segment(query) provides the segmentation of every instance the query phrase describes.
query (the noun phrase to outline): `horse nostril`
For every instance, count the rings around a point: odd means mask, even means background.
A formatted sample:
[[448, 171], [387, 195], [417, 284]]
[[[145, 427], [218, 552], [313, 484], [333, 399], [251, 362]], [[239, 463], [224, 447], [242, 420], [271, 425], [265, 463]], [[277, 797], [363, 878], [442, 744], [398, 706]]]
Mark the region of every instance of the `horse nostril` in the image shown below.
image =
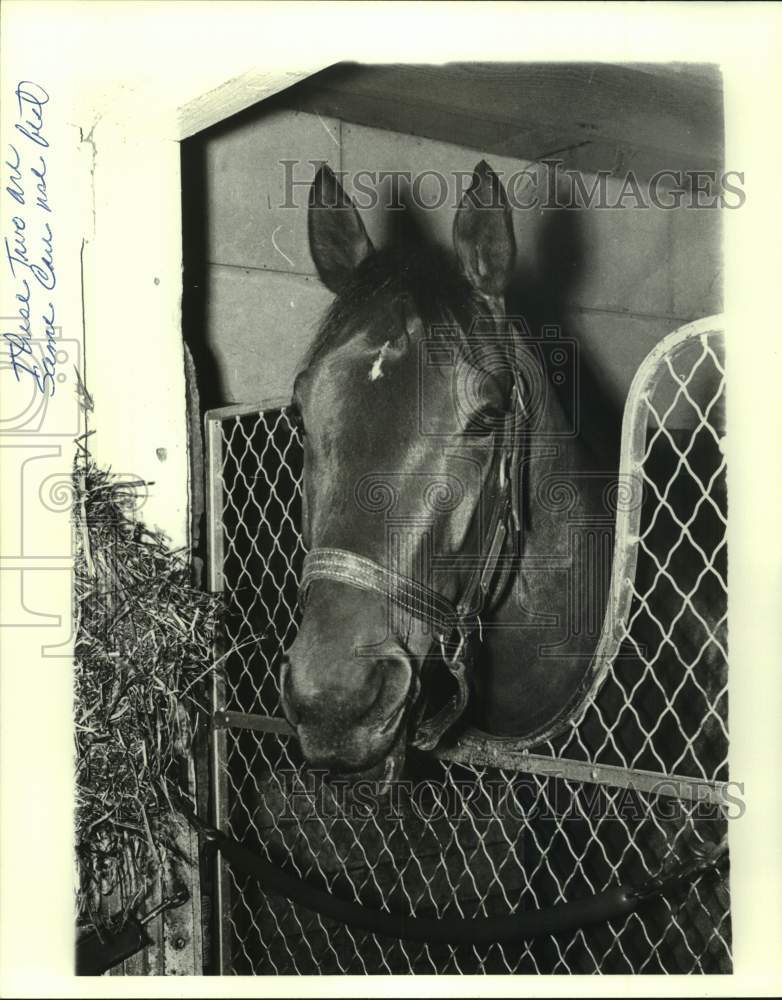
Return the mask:
[[378, 698], [382, 697], [384, 707], [389, 714], [383, 728], [384, 732], [398, 720], [407, 702], [413, 676], [412, 669], [408, 659], [402, 655], [388, 655], [376, 662], [381, 681]]

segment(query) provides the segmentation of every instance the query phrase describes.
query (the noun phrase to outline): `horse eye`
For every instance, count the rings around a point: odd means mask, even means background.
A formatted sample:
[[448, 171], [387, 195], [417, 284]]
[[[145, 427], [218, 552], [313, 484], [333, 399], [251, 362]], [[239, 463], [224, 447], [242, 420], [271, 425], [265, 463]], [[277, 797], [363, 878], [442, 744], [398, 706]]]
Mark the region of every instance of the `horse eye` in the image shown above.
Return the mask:
[[502, 399], [491, 396], [482, 401], [482, 405], [475, 409], [473, 413], [466, 417], [464, 431], [465, 435], [477, 437], [486, 436], [504, 427], [508, 416], [508, 409], [502, 404]]
[[500, 415], [493, 413], [481, 413], [467, 419], [463, 432], [465, 436], [472, 437], [485, 437], [489, 435], [501, 425], [502, 419]]

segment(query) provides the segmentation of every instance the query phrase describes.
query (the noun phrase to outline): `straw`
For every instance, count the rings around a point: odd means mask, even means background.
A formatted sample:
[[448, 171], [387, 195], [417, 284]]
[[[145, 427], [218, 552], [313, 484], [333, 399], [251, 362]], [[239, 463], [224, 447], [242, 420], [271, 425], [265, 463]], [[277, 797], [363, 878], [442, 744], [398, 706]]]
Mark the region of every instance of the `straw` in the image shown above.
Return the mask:
[[75, 685], [77, 921], [98, 926], [117, 926], [151, 891], [164, 865], [176, 852], [177, 818], [171, 803], [184, 788], [188, 757], [196, 729], [204, 724], [209, 676], [214, 667], [213, 647], [220, 600], [191, 586], [188, 552], [172, 549], [164, 534], [149, 530], [135, 514], [148, 484], [113, 475], [93, 464], [83, 442], [74, 475], [75, 577]]

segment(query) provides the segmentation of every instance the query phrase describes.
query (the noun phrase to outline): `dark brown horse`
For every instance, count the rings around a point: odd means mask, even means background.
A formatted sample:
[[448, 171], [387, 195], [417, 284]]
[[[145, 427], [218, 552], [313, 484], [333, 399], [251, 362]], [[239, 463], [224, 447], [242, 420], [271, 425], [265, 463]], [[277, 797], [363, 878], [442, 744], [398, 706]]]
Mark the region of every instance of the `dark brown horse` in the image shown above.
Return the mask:
[[430, 249], [375, 251], [355, 208], [328, 167], [321, 167], [311, 190], [309, 227], [311, 252], [323, 282], [337, 295], [295, 382], [294, 400], [304, 431], [304, 535], [308, 549], [301, 628], [283, 666], [283, 705], [309, 763], [337, 774], [396, 775], [409, 740], [428, 748], [466, 721], [489, 733], [536, 742], [568, 720], [588, 689], [595, 669], [593, 657], [603, 620], [612, 548], [609, 476], [554, 390], [566, 351], [555, 330], [540, 336], [506, 313], [505, 294], [514, 266], [515, 244], [507, 199], [497, 175], [482, 161], [458, 209], [454, 226], [455, 265]]

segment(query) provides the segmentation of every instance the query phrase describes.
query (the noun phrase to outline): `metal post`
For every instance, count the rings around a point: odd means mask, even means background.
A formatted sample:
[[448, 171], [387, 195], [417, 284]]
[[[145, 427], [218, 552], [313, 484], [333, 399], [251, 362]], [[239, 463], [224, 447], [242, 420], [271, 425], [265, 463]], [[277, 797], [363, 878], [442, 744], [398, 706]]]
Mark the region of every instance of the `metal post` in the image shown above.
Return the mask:
[[[219, 412], [210, 411], [205, 414], [207, 547], [207, 586], [211, 592], [224, 592], [223, 512], [223, 446], [222, 423]], [[219, 829], [224, 829], [227, 823], [228, 783], [226, 770], [227, 764], [227, 737], [225, 728], [214, 724], [214, 718], [225, 711], [225, 680], [223, 667], [213, 672], [212, 683], [212, 703], [213, 717], [210, 729], [210, 766], [212, 782], [212, 824]], [[230, 973], [230, 876], [218, 853], [215, 858], [215, 887], [216, 891], [215, 908], [217, 967], [220, 974]], [[215, 642], [215, 659], [224, 653], [222, 638]]]

